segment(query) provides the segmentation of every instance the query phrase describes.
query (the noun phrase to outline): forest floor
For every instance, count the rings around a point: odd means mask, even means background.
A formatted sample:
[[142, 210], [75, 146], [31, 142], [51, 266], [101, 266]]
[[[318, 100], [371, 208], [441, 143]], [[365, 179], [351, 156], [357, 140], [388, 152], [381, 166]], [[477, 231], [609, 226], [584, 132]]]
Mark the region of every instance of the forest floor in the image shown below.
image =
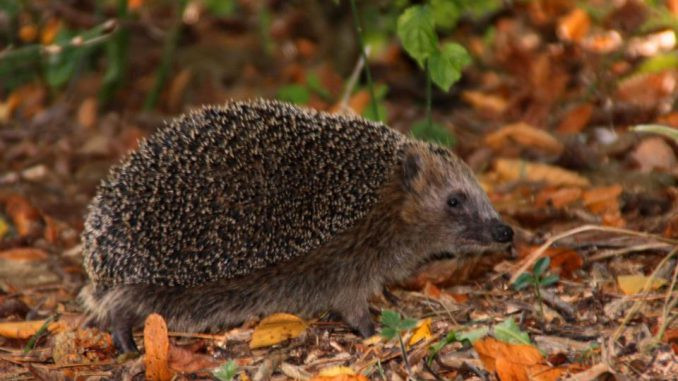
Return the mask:
[[[609, 380], [678, 380], [678, 163], [678, 56], [676, 50], [678, 1], [593, 1], [586, 7], [575, 0], [507, 2], [477, 17], [462, 16], [452, 29], [440, 32], [441, 38], [464, 45], [474, 60], [449, 92], [433, 89], [433, 116], [456, 153], [472, 167], [497, 210], [515, 231], [514, 246], [507, 252], [487, 253], [471, 261], [441, 260], [425, 266], [407, 282], [390, 287], [396, 302], [377, 294], [371, 304], [382, 334], [366, 340], [354, 334], [346, 325], [323, 316], [308, 322], [291, 315], [275, 315], [218, 333], [163, 332], [163, 320], [155, 316], [134, 334], [144, 356], [119, 358], [107, 332], [79, 327], [85, 315], [76, 295], [86, 282], [80, 238], [87, 206], [110, 167], [171, 117], [204, 104], [222, 104], [230, 99], [279, 98], [322, 110], [369, 113], [370, 91], [350, 76], [360, 62], [349, 2], [234, 1], [224, 17], [201, 5], [211, 2], [189, 1], [180, 18], [172, 5], [130, 0], [127, 19], [121, 20], [113, 7], [102, 11], [116, 26], [94, 11], [94, 1], [25, 3], [17, 12], [0, 7], [0, 33], [15, 27], [19, 46], [0, 46], [0, 117], [0, 380], [195, 379], [296, 379]], [[405, 133], [425, 117], [426, 74], [406, 55], [392, 29], [397, 6], [364, 4], [359, 9], [371, 39], [369, 65], [377, 88], [378, 104], [387, 125]], [[61, 61], [6, 68], [20, 46], [37, 49], [47, 58], [62, 41], [74, 44]], [[123, 60], [126, 77], [110, 86], [111, 60]], [[77, 33], [99, 27], [104, 46], [96, 39], [73, 40]], [[161, 63], [168, 46], [175, 48], [165, 72]], [[153, 91], [159, 72], [166, 78], [157, 92]]]

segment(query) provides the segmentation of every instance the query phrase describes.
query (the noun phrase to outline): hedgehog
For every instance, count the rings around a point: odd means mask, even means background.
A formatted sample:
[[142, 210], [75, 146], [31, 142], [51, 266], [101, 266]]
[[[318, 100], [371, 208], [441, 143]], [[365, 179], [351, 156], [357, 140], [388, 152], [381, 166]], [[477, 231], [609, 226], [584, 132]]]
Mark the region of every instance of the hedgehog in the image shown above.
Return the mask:
[[339, 316], [350, 328], [365, 337], [375, 334], [368, 298], [411, 275], [421, 264], [444, 255], [463, 257], [488, 250], [505, 248], [512, 241], [513, 231], [501, 219], [467, 165], [447, 148], [414, 139], [384, 125], [354, 116], [329, 114], [275, 101], [235, 101], [222, 106], [206, 106], [175, 119], [140, 143], [101, 183], [89, 207], [82, 234], [84, 267], [91, 281], [79, 293], [91, 323], [111, 331], [116, 347], [123, 352], [138, 351], [131, 332], [152, 312], [162, 314], [171, 330], [206, 331], [236, 325], [250, 318], [282, 311], [308, 318], [329, 311]]

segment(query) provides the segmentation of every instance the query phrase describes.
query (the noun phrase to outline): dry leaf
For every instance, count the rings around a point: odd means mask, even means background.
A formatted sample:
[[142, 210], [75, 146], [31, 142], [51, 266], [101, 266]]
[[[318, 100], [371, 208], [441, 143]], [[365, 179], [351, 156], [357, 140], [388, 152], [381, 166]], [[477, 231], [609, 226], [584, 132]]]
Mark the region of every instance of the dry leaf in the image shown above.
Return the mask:
[[353, 110], [357, 114], [361, 116], [370, 103], [371, 98], [369, 92], [365, 90], [362, 90], [357, 92], [351, 96], [348, 103], [348, 107]]
[[422, 290], [424, 294], [425, 295], [433, 299], [439, 299], [441, 296], [441, 291], [439, 288], [429, 281], [427, 281], [424, 286], [423, 290]]
[[622, 101], [628, 102], [634, 105], [645, 108], [652, 109], [673, 95], [677, 91], [678, 85], [678, 75], [673, 71], [668, 70], [657, 73], [642, 74], [634, 75], [625, 79], [620, 80], [617, 87], [617, 97]]
[[559, 125], [557, 130], [562, 133], [576, 133], [580, 132], [588, 125], [594, 109], [592, 104], [588, 103], [585, 103], [574, 108], [567, 113]]
[[56, 334], [54, 338], [54, 344], [52, 350], [52, 356], [55, 364], [61, 365], [91, 363], [98, 362], [112, 357], [114, 352], [113, 342], [110, 334], [91, 328], [86, 329], [69, 330]]
[[501, 114], [506, 110], [508, 106], [507, 101], [503, 98], [499, 96], [488, 94], [483, 93], [478, 91], [469, 91], [471, 90], [462, 92], [462, 98], [467, 102], [477, 109], [489, 111], [496, 114]]
[[174, 77], [170, 85], [168, 94], [167, 103], [170, 110], [179, 110], [182, 102], [185, 91], [187, 87], [190, 83], [192, 76], [192, 70], [189, 68], [184, 68]]
[[[28, 321], [6, 322], [0, 322], [0, 336], [15, 339], [27, 339], [36, 334], [38, 331], [44, 324], [46, 320], [39, 320], [37, 321]], [[48, 332], [60, 332], [68, 328], [67, 324], [63, 322], [58, 321], [48, 324]]]
[[81, 103], [78, 109], [77, 118], [79, 124], [84, 127], [88, 129], [94, 127], [97, 121], [98, 115], [98, 100], [94, 97], [88, 97]]
[[427, 318], [422, 320], [418, 323], [418, 327], [416, 329], [408, 342], [408, 346], [411, 346], [423, 340], [431, 339], [432, 335], [431, 332], [431, 328], [432, 318]]
[[20, 237], [24, 237], [29, 235], [39, 229], [40, 219], [40, 212], [24, 197], [13, 193], [2, 200], [4, 202], [6, 211], [11, 218], [15, 228]]
[[[618, 285], [622, 292], [627, 295], [632, 295], [641, 292], [650, 278], [650, 277], [642, 275], [621, 275], [617, 277]], [[667, 283], [666, 279], [658, 278], [654, 278], [649, 286], [649, 290], [654, 290], [658, 289]]]
[[16, 248], [5, 250], [0, 252], [0, 259], [4, 260], [13, 261], [26, 261], [24, 262], [42, 261], [47, 260], [48, 254], [44, 250], [36, 248]]
[[170, 346], [169, 351], [169, 367], [176, 372], [194, 373], [202, 370], [217, 368], [223, 361], [218, 361], [211, 356], [191, 351], [180, 347]]
[[171, 380], [173, 376], [172, 372], [169, 368], [169, 342], [167, 326], [163, 317], [158, 314], [154, 313], [147, 317], [144, 326], [144, 339], [146, 374], [146, 380], [153, 381], [167, 381]]
[[586, 38], [582, 41], [582, 46], [587, 50], [601, 54], [605, 54], [613, 52], [621, 47], [623, 42], [623, 38], [619, 32], [615, 30], [611, 30], [593, 35]]
[[264, 318], [257, 326], [254, 331], [249, 346], [252, 349], [274, 345], [286, 340], [300, 336], [307, 328], [308, 324], [302, 319], [294, 315], [285, 313], [277, 313]]
[[650, 172], [656, 169], [665, 171], [669, 171], [675, 168], [677, 162], [675, 154], [672, 147], [663, 138], [654, 136], [642, 140], [636, 147], [631, 155], [639, 166], [642, 172]]
[[618, 184], [606, 187], [597, 187], [585, 191], [582, 197], [584, 205], [592, 212], [601, 216], [603, 220], [603, 224], [607, 226], [612, 226], [621, 227], [626, 224], [621, 215], [619, 201], [619, 197], [624, 189]]
[[550, 185], [588, 186], [590, 181], [586, 178], [581, 176], [574, 172], [558, 167], [546, 164], [536, 163], [515, 159], [497, 159], [495, 162], [495, 171], [499, 177], [505, 181], [514, 181], [523, 180], [533, 182], [543, 182]]
[[535, 199], [535, 205], [538, 207], [544, 207], [548, 204], [552, 205], [555, 208], [559, 209], [580, 199], [583, 193], [582, 189], [578, 187], [565, 187], [561, 188], [546, 188], [541, 191], [540, 192]]
[[583, 10], [579, 8], [576, 8], [567, 15], [559, 20], [557, 31], [560, 38], [567, 41], [579, 42], [588, 33], [590, 26], [590, 19], [587, 13]]
[[344, 375], [355, 375], [355, 371], [351, 368], [346, 366], [333, 366], [320, 370], [317, 376], [324, 377], [334, 377]]
[[42, 29], [41, 36], [41, 43], [44, 45], [49, 45], [53, 43], [55, 38], [62, 26], [61, 20], [56, 18], [50, 18], [44, 25]]
[[491, 337], [487, 337], [474, 342], [474, 348], [478, 354], [485, 368], [491, 372], [496, 372], [501, 381], [529, 381], [533, 380], [550, 381], [555, 381], [564, 371], [559, 368], [551, 368], [546, 365], [543, 358], [538, 349], [530, 345], [515, 345], [502, 342]]
[[311, 381], [368, 381], [367, 377], [361, 374], [359, 375], [350, 375], [324, 376], [316, 376], [311, 379]]
[[563, 145], [559, 141], [546, 131], [541, 130], [523, 122], [519, 122], [513, 124], [507, 125], [496, 131], [486, 136], [485, 141], [487, 145], [496, 151], [506, 146], [511, 146], [517, 143], [523, 146], [533, 148], [539, 149], [551, 154], [558, 155], [563, 151]]

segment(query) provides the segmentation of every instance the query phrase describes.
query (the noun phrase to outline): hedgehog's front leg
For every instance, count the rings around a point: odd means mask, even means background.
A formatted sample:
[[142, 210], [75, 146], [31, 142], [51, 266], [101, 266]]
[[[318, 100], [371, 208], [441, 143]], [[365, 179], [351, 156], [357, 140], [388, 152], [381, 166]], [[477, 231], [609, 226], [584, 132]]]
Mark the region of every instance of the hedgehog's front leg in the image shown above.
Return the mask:
[[110, 329], [112, 336], [113, 342], [119, 353], [138, 353], [139, 351], [134, 341], [132, 332], [133, 330], [134, 320], [130, 318], [123, 312], [118, 311], [116, 312], [109, 312]]
[[344, 320], [350, 327], [358, 332], [362, 336], [366, 338], [374, 335], [376, 331], [374, 322], [369, 311], [369, 306], [367, 299], [363, 300], [358, 299], [351, 303], [347, 303], [337, 308], [337, 312], [339, 312]]

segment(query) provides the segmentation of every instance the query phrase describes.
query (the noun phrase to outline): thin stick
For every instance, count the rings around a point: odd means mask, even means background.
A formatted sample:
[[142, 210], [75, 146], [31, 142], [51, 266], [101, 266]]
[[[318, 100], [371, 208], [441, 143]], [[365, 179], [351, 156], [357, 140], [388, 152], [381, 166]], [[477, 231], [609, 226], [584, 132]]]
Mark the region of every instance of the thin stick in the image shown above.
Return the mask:
[[[339, 105], [339, 108], [343, 114], [344, 113], [349, 111], [348, 105], [350, 98], [352, 92], [355, 87], [358, 80], [361, 72], [365, 63], [365, 60], [363, 56], [360, 56], [347, 82]], [[370, 47], [366, 48], [368, 55]]]
[[514, 283], [519, 276], [530, 268], [544, 253], [552, 244], [561, 239], [577, 234], [588, 231], [601, 231], [622, 234], [647, 238], [676, 245], [678, 241], [676, 240], [665, 238], [657, 235], [635, 231], [627, 229], [610, 227], [606, 227], [594, 225], [586, 225], [566, 231], [548, 239], [545, 243], [536, 250], [525, 260], [521, 266], [514, 270], [509, 283]]
[[[359, 47], [363, 59], [367, 64], [367, 56], [362, 34], [362, 28], [359, 21], [358, 13], [356, 5], [355, 0], [350, 0], [351, 8], [354, 21], [354, 25], [356, 30]], [[365, 71], [367, 79], [371, 100], [373, 111], [375, 116], [377, 120], [380, 120], [375, 92], [370, 69], [369, 70], [369, 65], [365, 64]]]

